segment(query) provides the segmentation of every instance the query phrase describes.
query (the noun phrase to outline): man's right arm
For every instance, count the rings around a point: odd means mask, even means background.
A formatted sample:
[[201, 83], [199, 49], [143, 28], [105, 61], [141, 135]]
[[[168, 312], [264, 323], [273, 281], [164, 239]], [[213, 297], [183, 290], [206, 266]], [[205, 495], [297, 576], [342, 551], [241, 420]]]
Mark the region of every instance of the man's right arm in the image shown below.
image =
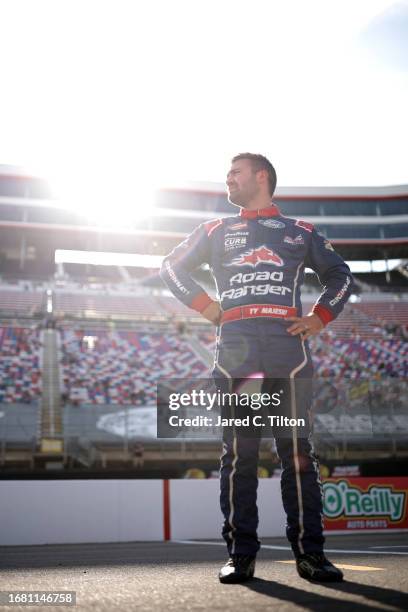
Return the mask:
[[191, 273], [201, 265], [208, 262], [210, 258], [210, 247], [209, 232], [213, 226], [209, 222], [201, 225], [171, 252], [163, 261], [160, 273], [162, 279], [177, 298], [187, 306], [197, 311], [213, 323], [217, 324], [221, 313], [220, 306], [206, 293], [200, 285], [193, 280]]

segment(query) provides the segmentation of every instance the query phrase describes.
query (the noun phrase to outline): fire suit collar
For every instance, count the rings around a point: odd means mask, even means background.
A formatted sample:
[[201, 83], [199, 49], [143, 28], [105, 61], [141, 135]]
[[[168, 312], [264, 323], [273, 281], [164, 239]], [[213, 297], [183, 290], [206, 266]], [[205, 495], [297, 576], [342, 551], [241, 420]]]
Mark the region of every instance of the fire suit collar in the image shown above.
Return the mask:
[[240, 212], [240, 216], [246, 219], [253, 219], [265, 217], [279, 216], [281, 213], [277, 205], [273, 204], [271, 206], [260, 209], [254, 210], [249, 210], [241, 208]]

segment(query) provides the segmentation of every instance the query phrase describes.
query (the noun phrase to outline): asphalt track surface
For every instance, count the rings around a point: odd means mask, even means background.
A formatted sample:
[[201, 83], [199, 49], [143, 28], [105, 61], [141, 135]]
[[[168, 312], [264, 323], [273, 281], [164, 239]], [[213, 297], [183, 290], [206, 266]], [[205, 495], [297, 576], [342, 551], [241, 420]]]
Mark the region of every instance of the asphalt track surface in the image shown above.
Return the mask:
[[298, 578], [286, 540], [282, 538], [263, 539], [263, 547], [258, 556], [255, 579], [243, 585], [220, 585], [216, 574], [226, 558], [224, 545], [220, 541], [146, 542], [0, 547], [0, 591], [33, 590], [76, 590], [77, 602], [76, 607], [36, 606], [0, 606], [0, 610], [57, 610], [66, 609], [102, 612], [114, 610], [159, 611], [221, 610], [225, 612], [278, 610], [343, 611], [363, 612], [369, 610], [408, 610], [408, 536], [401, 533], [375, 535], [333, 536], [327, 538], [326, 549], [328, 558], [344, 567], [345, 583], [321, 586]]

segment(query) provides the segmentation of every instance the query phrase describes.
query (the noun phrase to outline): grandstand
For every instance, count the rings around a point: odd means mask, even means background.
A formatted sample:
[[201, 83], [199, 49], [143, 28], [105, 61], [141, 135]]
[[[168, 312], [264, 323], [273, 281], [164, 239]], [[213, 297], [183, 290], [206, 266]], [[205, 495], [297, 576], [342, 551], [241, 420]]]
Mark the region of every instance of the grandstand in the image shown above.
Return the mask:
[[[195, 312], [171, 298], [158, 277], [157, 265], [103, 265], [56, 260], [56, 250], [162, 256], [197, 224], [212, 217], [232, 214], [221, 185], [201, 185], [159, 190], [153, 213], [125, 228], [92, 225], [85, 217], [59, 207], [45, 181], [8, 168], [0, 173], [0, 462], [2, 474], [58, 472], [107, 474], [133, 470], [138, 477], [179, 476], [192, 466], [201, 467], [208, 475], [218, 466], [219, 446], [217, 442], [156, 440], [156, 386], [159, 378], [209, 378], [215, 339], [214, 330]], [[378, 457], [395, 472], [408, 455], [407, 391], [408, 303], [408, 186], [384, 188], [279, 189], [275, 199], [285, 214], [313, 222], [348, 262], [385, 262], [383, 271], [356, 272], [355, 294], [340, 317], [311, 342], [317, 378], [336, 388], [338, 402], [329, 422], [320, 394], [316, 398], [317, 447], [325, 462], [359, 462], [362, 473], [369, 473]], [[369, 415], [372, 428], [369, 433], [348, 420], [349, 427], [328, 433], [330, 423], [344, 424], [352, 407], [357, 415]], [[316, 299], [319, 285], [314, 275], [308, 273], [303, 298], [305, 309]], [[272, 471], [277, 466], [268, 441], [264, 441], [261, 459]], [[211, 293], [215, 291], [208, 270], [197, 270], [197, 277]]]

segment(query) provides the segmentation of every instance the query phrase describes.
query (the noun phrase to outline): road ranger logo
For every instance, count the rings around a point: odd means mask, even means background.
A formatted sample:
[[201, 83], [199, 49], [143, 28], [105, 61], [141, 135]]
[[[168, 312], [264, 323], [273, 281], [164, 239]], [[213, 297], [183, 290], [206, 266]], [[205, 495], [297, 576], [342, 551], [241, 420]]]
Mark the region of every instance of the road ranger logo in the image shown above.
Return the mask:
[[231, 285], [235, 283], [239, 284], [252, 282], [255, 281], [267, 281], [271, 280], [277, 282], [282, 282], [284, 277], [283, 272], [281, 271], [276, 271], [264, 270], [266, 271], [249, 272], [245, 273], [239, 272], [232, 276], [229, 281]]
[[264, 245], [256, 249], [252, 249], [234, 258], [227, 266], [248, 266], [255, 267], [259, 264], [265, 263], [281, 267], [285, 264], [279, 255]]
[[[231, 277], [229, 283], [234, 287], [223, 292], [220, 297], [222, 301], [224, 299], [236, 299], [251, 295], [252, 296], [266, 296], [270, 294], [279, 295], [285, 295], [292, 292], [290, 288], [281, 284], [284, 278], [283, 271], [267, 270], [242, 273], [244, 272], [238, 272]], [[272, 284], [267, 281], [272, 281], [280, 284]]]
[[397, 522], [403, 519], [406, 500], [406, 493], [403, 491], [394, 491], [391, 486], [379, 485], [370, 486], [366, 492], [360, 488], [351, 484], [346, 480], [341, 480], [337, 482], [327, 482], [323, 484], [324, 498], [324, 515], [329, 519], [364, 517], [384, 517], [393, 522]]

